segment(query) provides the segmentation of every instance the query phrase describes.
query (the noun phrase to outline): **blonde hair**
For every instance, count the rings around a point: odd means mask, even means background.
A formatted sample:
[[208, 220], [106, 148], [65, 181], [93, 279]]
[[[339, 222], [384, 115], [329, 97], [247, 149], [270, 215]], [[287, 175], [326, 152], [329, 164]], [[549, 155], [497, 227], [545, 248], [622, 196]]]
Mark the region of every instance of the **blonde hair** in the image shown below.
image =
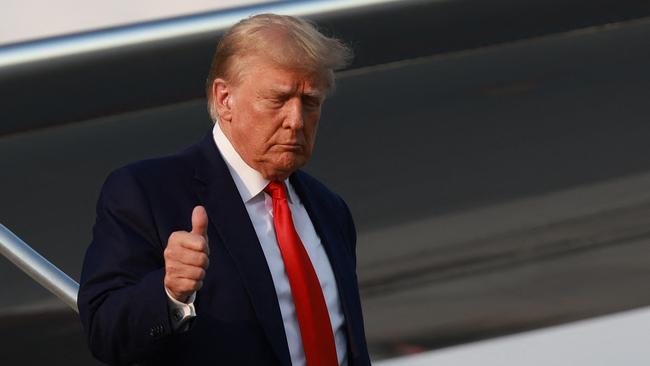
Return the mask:
[[212, 107], [212, 85], [215, 79], [220, 78], [230, 82], [239, 82], [245, 73], [245, 63], [241, 62], [242, 57], [253, 55], [263, 57], [282, 67], [305, 70], [316, 73], [322, 73], [326, 78], [328, 91], [334, 90], [334, 71], [343, 68], [348, 65], [352, 58], [352, 51], [339, 40], [325, 36], [316, 29], [314, 25], [304, 20], [289, 16], [270, 14], [260, 14], [242, 20], [230, 28], [220, 41], [214, 54], [205, 87], [208, 105], [208, 111], [215, 122], [218, 117]]

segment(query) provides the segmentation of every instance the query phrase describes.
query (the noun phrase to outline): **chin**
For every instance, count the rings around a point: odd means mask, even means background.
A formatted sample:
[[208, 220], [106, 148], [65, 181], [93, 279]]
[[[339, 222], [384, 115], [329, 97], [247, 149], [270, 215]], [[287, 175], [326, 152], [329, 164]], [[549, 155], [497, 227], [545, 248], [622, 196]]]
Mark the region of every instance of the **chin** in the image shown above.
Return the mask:
[[293, 153], [291, 157], [284, 156], [273, 164], [272, 165], [268, 175], [272, 177], [276, 180], [282, 180], [287, 178], [295, 171], [305, 165], [308, 159], [303, 156], [295, 156]]
[[278, 166], [282, 167], [288, 170], [295, 170], [305, 165], [308, 160], [308, 157], [302, 154], [288, 153], [289, 154], [284, 153], [281, 157], [278, 162]]

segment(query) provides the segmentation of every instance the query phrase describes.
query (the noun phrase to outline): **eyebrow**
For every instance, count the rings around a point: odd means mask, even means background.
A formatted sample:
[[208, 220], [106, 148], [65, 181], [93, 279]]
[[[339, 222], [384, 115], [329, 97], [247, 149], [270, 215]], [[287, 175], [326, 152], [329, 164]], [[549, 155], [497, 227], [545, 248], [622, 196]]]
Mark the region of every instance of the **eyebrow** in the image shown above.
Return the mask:
[[316, 89], [312, 90], [309, 90], [302, 94], [310, 97], [321, 98], [325, 95], [324, 94], [322, 91]]
[[[290, 88], [275, 87], [270, 89], [270, 93], [274, 95], [281, 96], [285, 96], [292, 95], [294, 91], [294, 88], [288, 87]], [[325, 95], [323, 92], [317, 89], [313, 89], [311, 90], [307, 90], [303, 93], [301, 93], [302, 95], [310, 97], [321, 98]]]

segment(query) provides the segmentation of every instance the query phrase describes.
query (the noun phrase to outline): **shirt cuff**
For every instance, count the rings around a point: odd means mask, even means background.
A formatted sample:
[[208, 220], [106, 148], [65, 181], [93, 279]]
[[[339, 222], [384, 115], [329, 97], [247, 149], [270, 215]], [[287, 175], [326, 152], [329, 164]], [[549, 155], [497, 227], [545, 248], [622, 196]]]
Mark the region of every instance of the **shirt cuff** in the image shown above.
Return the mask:
[[168, 303], [170, 311], [172, 328], [176, 331], [182, 332], [188, 330], [192, 320], [196, 317], [196, 313], [194, 305], [194, 301], [196, 296], [196, 292], [192, 293], [188, 299], [187, 303], [181, 302], [173, 298], [166, 287], [164, 288], [168, 298]]

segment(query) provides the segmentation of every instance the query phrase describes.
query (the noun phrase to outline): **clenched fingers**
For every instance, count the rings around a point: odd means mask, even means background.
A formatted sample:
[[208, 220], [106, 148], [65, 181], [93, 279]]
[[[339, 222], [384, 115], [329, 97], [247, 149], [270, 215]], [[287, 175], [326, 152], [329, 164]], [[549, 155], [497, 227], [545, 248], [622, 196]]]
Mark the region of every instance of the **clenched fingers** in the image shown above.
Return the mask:
[[190, 265], [186, 265], [179, 262], [171, 262], [166, 265], [166, 271], [169, 275], [169, 277], [178, 278], [183, 278], [193, 280], [203, 280], [206, 272], [204, 268]]
[[171, 245], [173, 247], [180, 246], [184, 248], [206, 253], [207, 255], [209, 252], [209, 248], [208, 243], [207, 236], [181, 231], [176, 231], [171, 234], [168, 240], [168, 249]]
[[189, 249], [182, 247], [169, 247], [165, 250], [164, 254], [166, 267], [168, 263], [172, 263], [176, 262], [181, 263], [185, 265], [195, 266], [200, 268], [207, 269], [209, 265], [209, 257], [205, 252], [201, 252]]
[[209, 250], [206, 230], [202, 225], [206, 224], [201, 222], [200, 209], [194, 210], [199, 212], [198, 219], [193, 218], [194, 223], [193, 232], [179, 231], [172, 233], [168, 239], [167, 246], [164, 252], [165, 268], [165, 273], [164, 284], [170, 294], [176, 299], [183, 302], [193, 293], [199, 290], [203, 285], [203, 281], [207, 269], [209, 265], [209, 260], [208, 256]]

